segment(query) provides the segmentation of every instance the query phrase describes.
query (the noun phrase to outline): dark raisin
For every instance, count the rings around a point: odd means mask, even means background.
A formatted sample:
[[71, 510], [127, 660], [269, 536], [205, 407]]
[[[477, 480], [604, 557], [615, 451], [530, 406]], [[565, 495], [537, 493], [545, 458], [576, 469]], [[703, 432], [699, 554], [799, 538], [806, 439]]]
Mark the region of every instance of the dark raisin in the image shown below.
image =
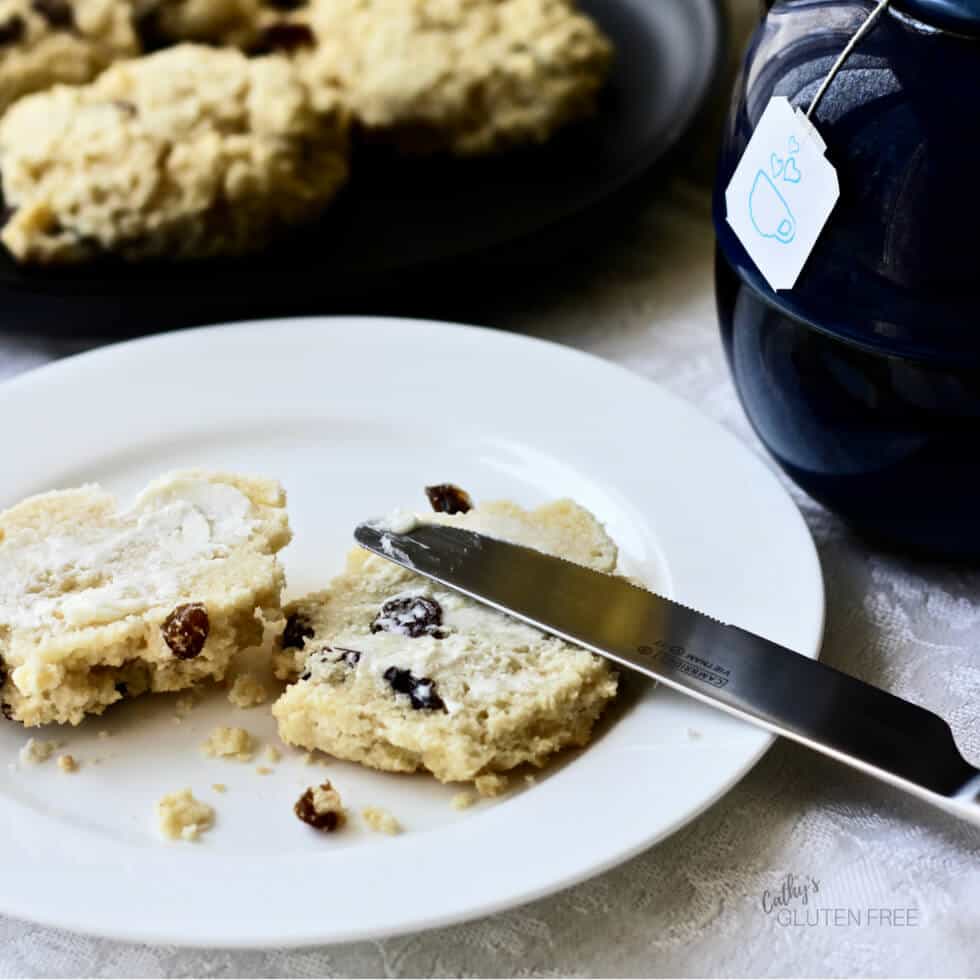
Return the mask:
[[6, 702], [0, 702], [0, 713], [7, 721], [15, 721], [12, 706]]
[[311, 47], [315, 45], [315, 36], [310, 28], [302, 24], [286, 23], [272, 24], [264, 30], [255, 45], [248, 52], [253, 55], [260, 55], [281, 52], [291, 53], [305, 47]]
[[119, 682], [115, 684], [115, 690], [120, 696], [124, 698], [128, 696], [129, 691], [128, 686], [125, 682]]
[[305, 640], [314, 636], [315, 631], [309, 621], [297, 613], [288, 616], [281, 641], [281, 649], [300, 649], [304, 646]]
[[[314, 658], [320, 663], [331, 661], [335, 663], [343, 662], [348, 668], [353, 669], [359, 662], [361, 655], [359, 651], [338, 647], [324, 647], [323, 649], [312, 654], [308, 661]], [[300, 676], [300, 680], [310, 680], [313, 672], [308, 668]]]
[[133, 117], [139, 113], [136, 105], [130, 101], [126, 100], [112, 100], [109, 104], [120, 111], [125, 115]]
[[[339, 807], [339, 795], [337, 799], [337, 807], [318, 811], [314, 802], [314, 789], [310, 786], [299, 798], [294, 806], [294, 812], [299, 819], [316, 829], [329, 832], [335, 830], [342, 822], [342, 812]], [[326, 781], [320, 788], [337, 796], [330, 783]]]
[[0, 688], [7, 681], [8, 673], [5, 662], [1, 656], [0, 659]]
[[141, 48], [144, 53], [151, 53], [171, 45], [173, 40], [162, 26], [159, 5], [154, 5], [151, 9], [135, 18], [134, 23], [134, 28], [139, 39]]
[[0, 23], [0, 45], [5, 45], [15, 43], [22, 39], [25, 29], [25, 23], [22, 17], [15, 14], [2, 23]]
[[0, 228], [2, 228], [9, 222], [16, 212], [18, 208], [8, 205], [0, 206]]
[[263, 0], [264, 5], [283, 12], [291, 12], [302, 8], [308, 6], [309, 0]]
[[66, 30], [72, 30], [75, 26], [75, 20], [73, 11], [67, 0], [32, 0], [31, 5], [32, 9], [47, 21], [54, 28]]
[[384, 678], [396, 693], [408, 695], [413, 709], [445, 710], [445, 704], [436, 692], [435, 682], [429, 678], [417, 678], [408, 670], [390, 666], [384, 673]]
[[161, 627], [164, 639], [174, 655], [180, 659], [190, 659], [199, 655], [205, 645], [210, 629], [209, 617], [204, 605], [200, 603], [191, 603], [177, 606], [163, 623]]
[[455, 484], [447, 483], [425, 487], [425, 492], [432, 508], [436, 512], [451, 514], [466, 513], [472, 509], [473, 505], [470, 495]]
[[442, 634], [436, 628], [442, 624], [442, 608], [436, 600], [423, 596], [399, 596], [385, 601], [371, 626], [371, 633], [384, 631], [406, 635], [414, 638], [427, 634], [442, 638]]

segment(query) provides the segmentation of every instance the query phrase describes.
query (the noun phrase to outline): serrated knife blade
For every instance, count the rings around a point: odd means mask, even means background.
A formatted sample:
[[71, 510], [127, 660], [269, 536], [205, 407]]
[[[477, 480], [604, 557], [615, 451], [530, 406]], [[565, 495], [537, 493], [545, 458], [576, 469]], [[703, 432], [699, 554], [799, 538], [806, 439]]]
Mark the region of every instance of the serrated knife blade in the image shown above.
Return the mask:
[[404, 567], [710, 705], [836, 759], [980, 825], [980, 772], [963, 758], [945, 721], [930, 711], [749, 632], [644, 589], [620, 577], [600, 573], [553, 556], [453, 526], [423, 523], [402, 534], [387, 529], [381, 521], [358, 525], [354, 537], [361, 546]]

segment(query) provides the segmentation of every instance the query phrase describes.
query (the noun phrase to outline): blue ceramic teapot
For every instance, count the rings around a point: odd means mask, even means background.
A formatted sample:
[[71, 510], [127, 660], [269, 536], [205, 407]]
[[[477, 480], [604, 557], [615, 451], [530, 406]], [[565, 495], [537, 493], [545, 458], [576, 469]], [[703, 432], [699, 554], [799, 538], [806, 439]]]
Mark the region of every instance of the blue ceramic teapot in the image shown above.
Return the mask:
[[863, 530], [903, 544], [940, 552], [980, 555], [980, 0], [894, 0], [836, 75], [812, 116], [840, 180], [840, 200], [793, 290], [773, 292], [726, 223], [725, 191], [757, 122], [773, 96], [783, 96], [806, 111], [840, 53], [875, 8], [874, 0], [775, 0], [751, 42], [736, 88], [725, 132], [715, 193], [718, 310], [729, 363], [745, 410], [768, 450], [802, 488]]

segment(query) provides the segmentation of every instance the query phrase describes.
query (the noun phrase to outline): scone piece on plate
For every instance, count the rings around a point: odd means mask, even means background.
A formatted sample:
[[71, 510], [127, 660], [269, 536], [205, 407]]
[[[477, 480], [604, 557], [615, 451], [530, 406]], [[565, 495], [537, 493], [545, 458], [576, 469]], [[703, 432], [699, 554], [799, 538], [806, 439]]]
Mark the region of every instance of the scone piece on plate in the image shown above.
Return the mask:
[[187, 471], [166, 476], [147, 487], [130, 508], [122, 511], [113, 497], [95, 485], [31, 497], [0, 515], [0, 702], [4, 716], [29, 726], [54, 722], [78, 724], [87, 713], [98, 713], [124, 697], [151, 691], [177, 691], [209, 678], [222, 679], [235, 651], [262, 642], [266, 622], [279, 623], [283, 573], [275, 555], [291, 539], [283, 491], [276, 482], [218, 473]]
[[[288, 618], [278, 668], [282, 676], [299, 676], [273, 706], [281, 737], [289, 743], [384, 770], [410, 772], [425, 768], [442, 781], [476, 781], [478, 787], [496, 785], [492, 776], [526, 763], [540, 765], [563, 746], [587, 744], [598, 716], [616, 691], [616, 676], [604, 660], [440, 586], [362, 549], [349, 554], [345, 570], [323, 591], [285, 607]], [[529, 511], [507, 502], [486, 503], [466, 513], [430, 515], [423, 520], [457, 525], [536, 548], [609, 573], [616, 567], [617, 549], [597, 520], [581, 507], [566, 499]]]
[[310, 16], [318, 45], [299, 59], [313, 90], [328, 93], [338, 81], [356, 119], [368, 133], [409, 153], [445, 151], [461, 155], [483, 154], [520, 144], [544, 142], [560, 126], [591, 113], [611, 63], [612, 47], [597, 25], [569, 0], [314, 0]]
[[236, 254], [256, 249], [284, 228], [318, 217], [345, 181], [348, 173], [347, 117], [337, 101], [321, 91], [317, 111], [291, 63], [278, 55], [249, 59], [239, 51], [186, 44], [112, 66], [92, 83], [78, 87], [59, 86], [19, 101], [0, 121], [0, 172], [5, 202], [11, 213], [0, 238], [17, 259], [24, 262], [65, 263], [111, 253], [133, 260], [158, 257], [177, 259]]
[[0, 113], [21, 96], [58, 84], [81, 84], [89, 81], [116, 60], [139, 54], [139, 44], [132, 24], [132, 9], [129, 0], [0, 0]]

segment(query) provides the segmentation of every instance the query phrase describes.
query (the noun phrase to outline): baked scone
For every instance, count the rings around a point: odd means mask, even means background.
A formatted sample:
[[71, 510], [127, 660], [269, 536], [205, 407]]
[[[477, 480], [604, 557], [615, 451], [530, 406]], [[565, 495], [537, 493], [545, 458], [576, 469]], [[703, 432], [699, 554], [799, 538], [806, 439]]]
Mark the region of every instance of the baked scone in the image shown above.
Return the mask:
[[283, 573], [275, 555], [290, 539], [284, 493], [276, 482], [201, 471], [185, 471], [166, 476], [150, 485], [127, 510], [120, 510], [114, 497], [94, 485], [32, 497], [0, 514], [0, 700], [4, 716], [30, 726], [53, 722], [78, 724], [87, 713], [98, 713], [124, 697], [151, 691], [177, 691], [209, 678], [222, 679], [235, 651], [261, 643], [266, 622], [279, 623]]
[[241, 253], [258, 248], [279, 230], [318, 216], [344, 183], [349, 168], [345, 111], [321, 91], [316, 112], [290, 61], [278, 56], [249, 59], [239, 51], [186, 44], [112, 66], [95, 81], [79, 88], [62, 86], [21, 99], [0, 121], [0, 167], [5, 203], [12, 212], [0, 238], [19, 261], [47, 263], [72, 262], [110, 251], [131, 260], [152, 257], [186, 258]]
[[0, 0], [0, 113], [21, 96], [47, 88], [57, 83], [81, 84], [89, 81], [116, 60], [138, 54], [139, 46], [133, 27], [130, 4], [125, 0]]
[[315, 94], [330, 91], [338, 81], [355, 118], [370, 135], [412, 153], [446, 151], [461, 155], [483, 154], [520, 144], [541, 143], [563, 124], [591, 113], [610, 66], [612, 47], [597, 25], [569, 0], [314, 0], [310, 15], [318, 46], [299, 60]]
[[[596, 720], [616, 690], [616, 676], [605, 661], [429, 581], [367, 551], [356, 548], [348, 557], [346, 568], [325, 590], [285, 607], [288, 617], [278, 669], [282, 676], [299, 676], [272, 707], [282, 739], [289, 743], [384, 770], [409, 772], [425, 768], [442, 781], [476, 781], [478, 788], [493, 786], [493, 775], [526, 763], [540, 765], [562, 746], [587, 744]], [[455, 524], [561, 556], [602, 571], [615, 570], [617, 548], [592, 514], [567, 499], [528, 512], [509, 502], [486, 503], [466, 513], [430, 515], [421, 519]]]

